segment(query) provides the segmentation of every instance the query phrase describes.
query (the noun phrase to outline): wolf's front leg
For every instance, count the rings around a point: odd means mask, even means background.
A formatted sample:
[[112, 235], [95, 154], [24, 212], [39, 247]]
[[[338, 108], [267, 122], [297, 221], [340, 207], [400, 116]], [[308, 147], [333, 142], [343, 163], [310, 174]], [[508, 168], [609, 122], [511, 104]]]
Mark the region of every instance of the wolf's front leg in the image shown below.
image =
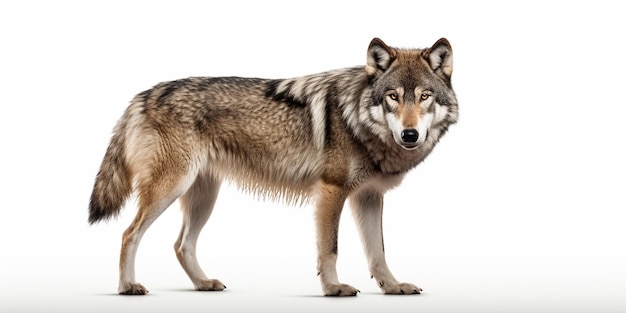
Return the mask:
[[354, 218], [360, 233], [372, 277], [376, 279], [378, 285], [385, 294], [417, 294], [421, 293], [422, 289], [410, 283], [400, 283], [392, 274], [387, 266], [384, 251], [384, 247], [382, 229], [382, 219], [383, 197], [382, 193], [374, 190], [364, 190], [350, 197], [350, 204]]
[[349, 285], [340, 283], [337, 275], [336, 266], [338, 247], [338, 229], [340, 216], [346, 197], [346, 193], [341, 187], [325, 184], [320, 185], [320, 192], [317, 199], [316, 208], [317, 241], [318, 249], [318, 275], [320, 279], [324, 295], [327, 296], [354, 296], [360, 291]]

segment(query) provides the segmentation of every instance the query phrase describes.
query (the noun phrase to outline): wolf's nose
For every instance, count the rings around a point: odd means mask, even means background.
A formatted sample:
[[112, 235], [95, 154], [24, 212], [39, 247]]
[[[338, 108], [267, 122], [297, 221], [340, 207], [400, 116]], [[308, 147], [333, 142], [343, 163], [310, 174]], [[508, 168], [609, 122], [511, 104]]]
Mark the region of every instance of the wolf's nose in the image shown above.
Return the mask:
[[413, 143], [417, 141], [419, 137], [419, 134], [417, 130], [415, 129], [404, 129], [401, 133], [401, 138], [403, 142], [408, 143]]

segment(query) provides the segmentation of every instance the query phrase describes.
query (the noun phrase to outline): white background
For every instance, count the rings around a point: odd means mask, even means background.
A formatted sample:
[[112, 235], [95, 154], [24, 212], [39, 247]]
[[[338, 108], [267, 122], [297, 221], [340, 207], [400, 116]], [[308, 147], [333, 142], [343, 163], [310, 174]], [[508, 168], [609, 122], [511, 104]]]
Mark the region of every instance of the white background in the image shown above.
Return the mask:
[[[0, 118], [2, 203], [0, 213], [0, 311], [7, 312], [297, 312], [626, 312], [625, 141], [626, 26], [622, 9], [603, 1], [536, 2], [416, 1], [380, 1], [253, 2], [9, 1], [0, 1]], [[137, 277], [152, 292], [146, 297], [116, 297], [120, 237], [137, 210], [131, 200], [117, 221], [88, 227], [87, 208], [91, 188], [114, 125], [133, 96], [159, 82], [190, 76], [245, 76], [281, 78], [364, 64], [368, 42], [375, 36], [396, 47], [427, 47], [445, 35], [455, 49], [453, 82], [460, 104], [460, 122], [452, 127], [431, 156], [386, 197], [384, 227], [389, 266], [399, 279], [419, 284], [426, 291], [420, 296], [382, 296], [370, 275], [348, 210], [344, 211], [340, 234], [339, 278], [363, 291], [356, 299], [323, 298], [316, 275], [313, 207], [290, 207], [258, 201], [228, 185], [223, 188], [214, 213], [199, 241], [199, 258], [208, 275], [221, 279], [229, 288], [223, 293], [197, 293], [176, 260], [172, 247], [178, 233], [181, 216], [176, 203], [147, 231], [137, 256]]]

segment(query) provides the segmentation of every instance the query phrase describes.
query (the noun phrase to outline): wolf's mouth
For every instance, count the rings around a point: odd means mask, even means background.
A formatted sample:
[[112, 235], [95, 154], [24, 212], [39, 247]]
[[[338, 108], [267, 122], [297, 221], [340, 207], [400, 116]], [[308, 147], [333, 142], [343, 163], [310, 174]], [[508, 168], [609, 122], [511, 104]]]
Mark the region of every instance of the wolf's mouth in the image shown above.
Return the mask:
[[401, 147], [407, 150], [413, 150], [418, 148], [421, 144], [417, 143], [404, 143], [400, 144]]

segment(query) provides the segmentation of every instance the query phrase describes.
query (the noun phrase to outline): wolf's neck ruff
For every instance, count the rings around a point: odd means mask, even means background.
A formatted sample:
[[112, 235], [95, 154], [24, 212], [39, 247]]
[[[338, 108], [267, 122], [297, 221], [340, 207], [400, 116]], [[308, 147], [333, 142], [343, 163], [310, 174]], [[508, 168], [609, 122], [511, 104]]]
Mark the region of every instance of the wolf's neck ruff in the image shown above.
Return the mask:
[[[288, 79], [269, 81], [267, 94], [276, 100], [298, 105], [305, 107], [311, 119], [311, 134], [317, 148], [322, 149], [330, 139], [329, 114], [331, 106], [338, 107], [343, 111], [346, 104], [350, 106], [349, 110], [355, 110], [351, 106], [358, 103], [361, 95], [366, 86], [367, 78], [362, 68], [347, 68], [318, 74]], [[356, 121], [347, 121], [351, 127], [356, 127]]]

